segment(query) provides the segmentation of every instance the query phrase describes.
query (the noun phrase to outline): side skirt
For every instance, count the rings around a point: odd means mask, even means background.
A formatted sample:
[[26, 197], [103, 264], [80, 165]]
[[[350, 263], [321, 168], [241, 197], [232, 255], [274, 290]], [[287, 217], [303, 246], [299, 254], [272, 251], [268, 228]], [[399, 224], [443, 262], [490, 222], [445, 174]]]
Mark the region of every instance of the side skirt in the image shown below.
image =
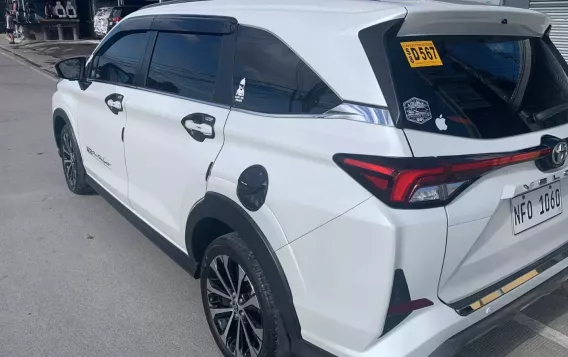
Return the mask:
[[149, 239], [154, 244], [185, 270], [193, 276], [194, 276], [198, 265], [193, 265], [187, 255], [177, 247], [133, 213], [130, 209], [125, 206], [109, 193], [100, 185], [87, 175], [86, 180], [88, 184], [92, 188], [112, 206], [133, 225]]

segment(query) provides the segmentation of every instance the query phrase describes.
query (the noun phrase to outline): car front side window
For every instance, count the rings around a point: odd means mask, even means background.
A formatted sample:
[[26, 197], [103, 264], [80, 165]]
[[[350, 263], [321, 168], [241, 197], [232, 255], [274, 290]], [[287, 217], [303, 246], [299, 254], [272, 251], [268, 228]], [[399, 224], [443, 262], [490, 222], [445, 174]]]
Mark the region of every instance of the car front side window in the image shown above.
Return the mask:
[[110, 45], [105, 46], [94, 56], [88, 79], [110, 83], [128, 85], [133, 85], [136, 73], [143, 59], [148, 38], [148, 32], [136, 32], [134, 33], [127, 33], [123, 35], [119, 34], [119, 38], [115, 41], [111, 41]]

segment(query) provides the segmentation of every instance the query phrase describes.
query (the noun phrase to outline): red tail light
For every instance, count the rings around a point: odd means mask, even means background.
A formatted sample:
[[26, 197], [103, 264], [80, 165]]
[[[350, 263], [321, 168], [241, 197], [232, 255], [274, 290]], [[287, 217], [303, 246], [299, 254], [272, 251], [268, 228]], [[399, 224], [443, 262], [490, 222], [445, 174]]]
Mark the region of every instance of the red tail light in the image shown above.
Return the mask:
[[115, 17], [111, 19], [111, 23], [115, 23], [115, 24], [121, 21], [122, 18], [119, 16], [117, 17]]
[[420, 208], [440, 206], [448, 203], [468, 186], [484, 174], [491, 171], [510, 165], [537, 160], [550, 154], [552, 149], [545, 147], [539, 147], [520, 152], [499, 154], [490, 154], [471, 156], [431, 158], [390, 158], [356, 155], [336, 154], [333, 159], [339, 166], [374, 195], [390, 206], [400, 208]]

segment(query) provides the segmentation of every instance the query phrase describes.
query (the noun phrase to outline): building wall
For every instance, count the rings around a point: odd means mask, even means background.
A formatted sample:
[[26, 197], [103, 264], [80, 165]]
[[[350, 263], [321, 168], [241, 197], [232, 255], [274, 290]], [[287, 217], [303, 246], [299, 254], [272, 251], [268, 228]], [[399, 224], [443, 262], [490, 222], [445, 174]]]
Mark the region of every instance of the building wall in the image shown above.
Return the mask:
[[536, 11], [539, 11], [549, 15], [552, 21], [552, 29], [550, 34], [550, 38], [564, 57], [564, 58], [568, 60], [568, 0], [530, 0], [530, 8]]
[[501, 5], [508, 6], [522, 8], [528, 9], [529, 7], [529, 0], [503, 0], [503, 4]]

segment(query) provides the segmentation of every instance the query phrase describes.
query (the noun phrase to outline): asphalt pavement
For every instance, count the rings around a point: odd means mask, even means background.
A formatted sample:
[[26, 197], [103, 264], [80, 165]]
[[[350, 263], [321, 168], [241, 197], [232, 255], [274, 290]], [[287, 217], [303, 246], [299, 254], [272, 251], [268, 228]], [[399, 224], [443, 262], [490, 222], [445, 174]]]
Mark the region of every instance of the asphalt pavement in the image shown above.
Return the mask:
[[[202, 309], [198, 283], [132, 226], [100, 196], [75, 196], [67, 190], [53, 138], [51, 115], [51, 96], [55, 89], [55, 80], [43, 71], [0, 49], [0, 357], [133, 356], [177, 356], [216, 357], [220, 355], [209, 332]], [[568, 298], [557, 291], [529, 307], [515, 320], [466, 346], [458, 357], [545, 357], [568, 356]]]
[[198, 283], [132, 226], [100, 196], [75, 196], [67, 189], [53, 139], [51, 113], [51, 97], [57, 83], [46, 74], [16, 62], [0, 49], [0, 357], [166, 356], [220, 357], [209, 331], [203, 314]]

